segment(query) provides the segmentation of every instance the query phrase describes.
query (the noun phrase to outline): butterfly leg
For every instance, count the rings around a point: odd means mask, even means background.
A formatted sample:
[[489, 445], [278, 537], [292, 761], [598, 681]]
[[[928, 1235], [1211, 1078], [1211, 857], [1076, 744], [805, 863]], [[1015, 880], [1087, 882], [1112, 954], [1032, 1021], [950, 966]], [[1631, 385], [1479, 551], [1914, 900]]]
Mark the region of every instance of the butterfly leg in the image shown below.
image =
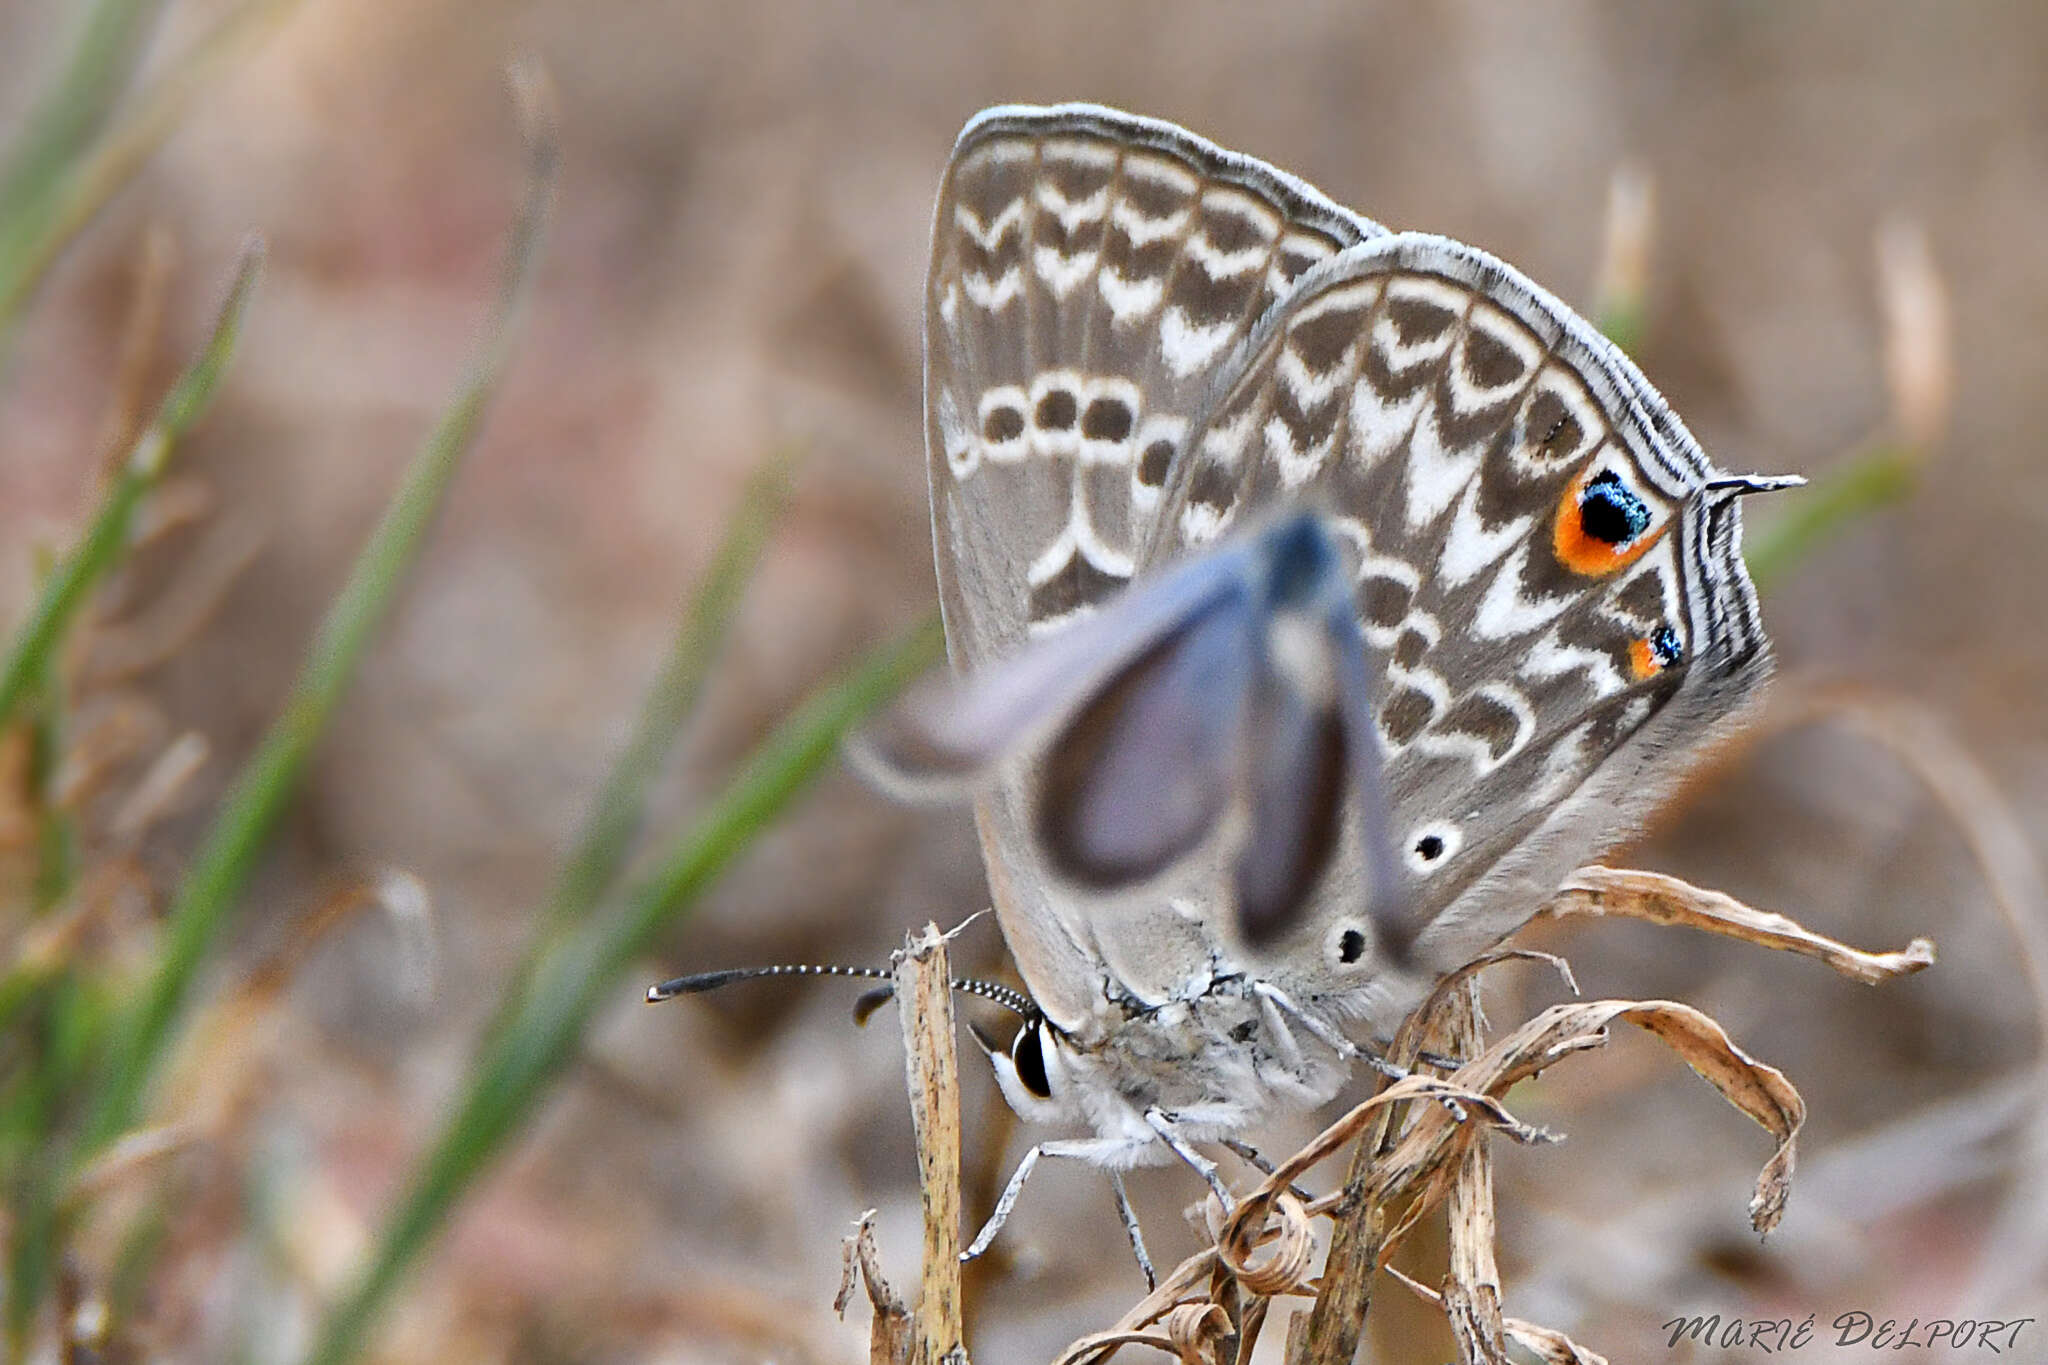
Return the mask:
[[1222, 1180], [1216, 1163], [1201, 1155], [1180, 1133], [1171, 1116], [1155, 1106], [1145, 1112], [1146, 1122], [1174, 1154], [1204, 1179], [1218, 1199], [1227, 1217], [1234, 1210], [1236, 1202]]
[[1116, 1206], [1134, 1254], [1145, 1277], [1149, 1292], [1157, 1288], [1157, 1276], [1149, 1256], [1135, 1212], [1130, 1203], [1121, 1174], [1112, 1168], [1108, 1173]]
[[[1260, 1172], [1270, 1177], [1275, 1173], [1275, 1167], [1255, 1148], [1249, 1144], [1236, 1139], [1224, 1139], [1222, 1144]], [[1289, 1191], [1305, 1203], [1313, 1201], [1314, 1196], [1297, 1185], [1290, 1184]]]
[[1346, 1060], [1363, 1062], [1391, 1080], [1405, 1080], [1409, 1073], [1373, 1051], [1359, 1047], [1328, 1023], [1304, 1011], [1282, 991], [1268, 983], [1260, 982], [1253, 987], [1264, 1002], [1268, 1002], [1303, 1026], [1309, 1033]]
[[984, 1254], [1008, 1219], [1016, 1203], [1026, 1179], [1042, 1156], [1100, 1160], [1107, 1155], [1126, 1151], [1128, 1144], [1122, 1142], [1084, 1139], [1046, 1141], [1035, 1145], [1025, 1153], [1000, 1196], [990, 1216], [960, 1258], [963, 1262], [973, 1260]]

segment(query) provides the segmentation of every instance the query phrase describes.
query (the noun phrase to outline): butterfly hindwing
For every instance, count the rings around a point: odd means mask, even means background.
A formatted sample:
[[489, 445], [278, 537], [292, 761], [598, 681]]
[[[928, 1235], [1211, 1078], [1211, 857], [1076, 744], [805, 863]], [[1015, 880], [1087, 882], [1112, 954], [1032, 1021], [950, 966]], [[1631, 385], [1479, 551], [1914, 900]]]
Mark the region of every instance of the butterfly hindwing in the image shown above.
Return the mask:
[[1711, 487], [1715, 473], [1676, 419], [1643, 407], [1648, 384], [1602, 337], [1502, 263], [1441, 238], [1404, 234], [1362, 244], [1315, 271], [1249, 342], [1242, 366], [1195, 424], [1142, 563], [1166, 563], [1199, 550], [1274, 504], [1320, 506], [1348, 545], [1357, 614], [1373, 665], [1373, 716], [1404, 874], [1402, 898], [1447, 957], [1492, 940], [1533, 909], [1520, 884], [1540, 898], [1560, 876], [1630, 829], [1684, 766], [1647, 760], [1723, 718], [1761, 683], [1766, 663], [1728, 495]]

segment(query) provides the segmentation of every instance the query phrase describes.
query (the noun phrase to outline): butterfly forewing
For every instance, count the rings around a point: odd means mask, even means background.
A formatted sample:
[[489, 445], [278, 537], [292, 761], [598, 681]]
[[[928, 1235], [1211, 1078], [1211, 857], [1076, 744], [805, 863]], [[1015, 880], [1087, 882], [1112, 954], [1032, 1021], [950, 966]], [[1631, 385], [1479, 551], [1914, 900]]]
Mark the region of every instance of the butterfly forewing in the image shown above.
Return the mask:
[[927, 433], [942, 602], [955, 662], [972, 666], [1000, 656], [1104, 600], [1127, 583], [1156, 515], [1161, 488], [1187, 429], [1242, 341], [1311, 268], [1383, 229], [1273, 168], [1214, 146], [1176, 127], [1082, 106], [988, 110], [962, 132], [940, 193], [927, 295]]

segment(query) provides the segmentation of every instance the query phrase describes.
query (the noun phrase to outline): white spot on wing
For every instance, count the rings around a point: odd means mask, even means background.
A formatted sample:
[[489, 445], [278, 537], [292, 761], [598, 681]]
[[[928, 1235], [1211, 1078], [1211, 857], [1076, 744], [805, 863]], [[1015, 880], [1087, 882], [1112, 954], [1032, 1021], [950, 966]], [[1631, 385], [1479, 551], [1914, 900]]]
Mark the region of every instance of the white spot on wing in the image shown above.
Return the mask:
[[1157, 309], [1163, 298], [1165, 281], [1158, 276], [1133, 281], [1127, 279], [1112, 267], [1104, 266], [1098, 273], [1097, 288], [1115, 323], [1128, 324], [1148, 316]]
[[1201, 180], [1197, 175], [1178, 162], [1132, 150], [1126, 157], [1123, 174], [1127, 180], [1145, 181], [1191, 198], [1201, 186]]
[[1463, 584], [1493, 563], [1513, 545], [1524, 537], [1534, 518], [1526, 515], [1489, 529], [1477, 507], [1480, 481], [1476, 478], [1468, 482], [1446, 535], [1438, 566], [1438, 576], [1448, 587]]
[[987, 312], [998, 313], [1021, 294], [1023, 282], [1022, 267], [1013, 265], [998, 278], [992, 281], [980, 273], [967, 273], [962, 276], [962, 286], [969, 299]]
[[1299, 487], [1315, 476], [1326, 463], [1334, 444], [1334, 433], [1316, 442], [1305, 450], [1296, 449], [1291, 429], [1280, 417], [1274, 416], [1265, 423], [1263, 430], [1267, 450], [1275, 465], [1283, 487], [1290, 490]]
[[1180, 528], [1183, 539], [1190, 547], [1210, 543], [1230, 525], [1235, 509], [1219, 509], [1209, 504], [1191, 502], [1183, 507], [1180, 516]]
[[1159, 336], [1161, 355], [1166, 365], [1177, 377], [1185, 378], [1209, 367], [1233, 339], [1238, 329], [1233, 319], [1206, 326], [1194, 324], [1183, 309], [1174, 306], [1166, 311], [1161, 322]]
[[1185, 248], [1186, 255], [1201, 266], [1210, 279], [1217, 281], [1231, 280], [1259, 269], [1267, 263], [1271, 250], [1269, 246], [1258, 245], [1233, 251], [1225, 251], [1216, 247], [1203, 236], [1198, 235], [1189, 240]]
[[975, 213], [964, 204], [956, 204], [954, 216], [956, 227], [985, 252], [993, 252], [1011, 230], [1018, 227], [1023, 219], [1026, 204], [1021, 200], [1013, 200], [1002, 209], [993, 220], [984, 225]]
[[1433, 407], [1424, 405], [1410, 435], [1406, 485], [1406, 519], [1410, 529], [1420, 529], [1440, 516], [1472, 478], [1484, 453], [1484, 447], [1449, 448], [1442, 440]]
[[978, 432], [968, 428], [961, 415], [956, 395], [949, 388], [940, 390], [935, 407], [942, 444], [949, 468], [956, 480], [964, 482], [978, 470], [981, 457], [981, 444]]
[[1620, 692], [1626, 684], [1607, 652], [1563, 644], [1553, 629], [1527, 651], [1518, 670], [1523, 677], [1535, 680], [1548, 679], [1577, 671], [1596, 698]]
[[1355, 385], [1350, 408], [1350, 452], [1362, 467], [1370, 468], [1402, 445], [1413, 431], [1422, 408], [1430, 396], [1425, 388], [1398, 400], [1387, 401], [1370, 382], [1361, 381]]
[[1569, 595], [1528, 599], [1522, 595], [1521, 583], [1529, 551], [1529, 543], [1523, 542], [1510, 556], [1494, 577], [1482, 599], [1473, 621], [1473, 632], [1480, 639], [1504, 639], [1527, 634], [1547, 624], [1565, 610], [1575, 599]]
[[1109, 189], [1106, 184], [1083, 199], [1070, 201], [1060, 191], [1058, 187], [1049, 181], [1039, 181], [1035, 197], [1040, 208], [1056, 217], [1065, 231], [1070, 233], [1081, 226], [1099, 221], [1106, 215], [1109, 205]]
[[1063, 299], [1095, 270], [1099, 259], [1100, 251], [1086, 251], [1071, 257], [1065, 256], [1055, 247], [1041, 244], [1033, 248], [1034, 271], [1056, 298]]
[[1158, 241], [1176, 237], [1186, 230], [1191, 217], [1191, 210], [1185, 208], [1161, 218], [1149, 218], [1127, 201], [1119, 201], [1111, 211], [1111, 223], [1126, 236], [1134, 247], [1142, 248]]

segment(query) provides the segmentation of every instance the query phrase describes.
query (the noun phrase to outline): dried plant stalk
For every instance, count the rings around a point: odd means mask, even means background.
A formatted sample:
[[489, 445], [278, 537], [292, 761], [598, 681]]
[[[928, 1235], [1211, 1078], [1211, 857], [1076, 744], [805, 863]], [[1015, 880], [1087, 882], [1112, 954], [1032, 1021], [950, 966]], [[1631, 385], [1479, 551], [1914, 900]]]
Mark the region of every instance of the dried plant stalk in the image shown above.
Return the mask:
[[[1564, 1334], [1511, 1316], [1503, 1316], [1501, 1322], [1504, 1335], [1548, 1365], [1609, 1365], [1606, 1358], [1581, 1346]], [[1441, 1306], [1446, 1302], [1443, 1295], [1414, 1280], [1394, 1267], [1388, 1266], [1384, 1270], [1392, 1279], [1429, 1303]]]
[[895, 989], [906, 1047], [907, 1076], [919, 1162], [925, 1238], [921, 1284], [915, 1311], [915, 1359], [922, 1365], [965, 1365], [960, 1252], [960, 1135], [958, 1067], [945, 937], [932, 923], [897, 956]]
[[[1099, 1365], [1127, 1345], [1153, 1346], [1193, 1365], [1248, 1361], [1276, 1298], [1314, 1295], [1314, 1307], [1289, 1321], [1285, 1357], [1293, 1365], [1351, 1365], [1361, 1340], [1372, 1281], [1410, 1230], [1439, 1203], [1448, 1205], [1451, 1256], [1441, 1291], [1396, 1276], [1445, 1310], [1466, 1365], [1507, 1365], [1511, 1343], [1554, 1365], [1606, 1365], [1564, 1334], [1505, 1315], [1496, 1256], [1496, 1219], [1487, 1138], [1497, 1132], [1521, 1143], [1551, 1140], [1551, 1134], [1517, 1121], [1500, 1102], [1511, 1087], [1578, 1052], [1604, 1045], [1611, 1024], [1626, 1021], [1651, 1032], [1777, 1141], [1749, 1204], [1752, 1226], [1767, 1233], [1784, 1215], [1805, 1104], [1783, 1074], [1744, 1053], [1712, 1019], [1681, 1002], [1621, 999], [1570, 1003], [1549, 1008], [1486, 1047], [1475, 977], [1492, 964], [1519, 959], [1549, 961], [1577, 989], [1563, 960], [1531, 950], [1498, 949], [1447, 975], [1400, 1029], [1387, 1056], [1409, 1071], [1334, 1122], [1241, 1199], [1209, 1248], [1188, 1258], [1112, 1327], [1071, 1343], [1057, 1365]], [[1864, 953], [1722, 895], [1655, 874], [1592, 867], [1576, 873], [1547, 913], [1626, 916], [1713, 932], [1815, 958], [1858, 980], [1880, 983], [1930, 966], [1934, 948], [1922, 939], [1894, 953]], [[1306, 1203], [1291, 1192], [1294, 1181], [1348, 1145], [1354, 1148], [1344, 1189]], [[1312, 1276], [1312, 1221], [1327, 1216], [1336, 1224], [1320, 1278]], [[1447, 1075], [1431, 1074], [1453, 1064], [1430, 1060], [1443, 1055], [1466, 1059]]]
[[1872, 985], [1923, 970], [1936, 960], [1933, 941], [1917, 937], [1901, 952], [1865, 953], [1813, 932], [1782, 915], [1754, 909], [1721, 892], [1699, 888], [1667, 874], [1594, 866], [1579, 868], [1540, 913], [1555, 918], [1610, 915], [1705, 931], [1763, 946], [1815, 958], [1842, 974]]
[[[1450, 1262], [1443, 1292], [1443, 1305], [1464, 1365], [1507, 1365], [1502, 1315], [1500, 1278], [1495, 1253], [1496, 1226], [1491, 1148], [1484, 1142], [1471, 1143], [1457, 1171], [1447, 1204]], [[1448, 996], [1447, 1029], [1451, 1055], [1470, 1056], [1483, 1046], [1477, 979], [1468, 979]]]
[[910, 1365], [917, 1340], [910, 1313], [881, 1273], [874, 1237], [876, 1210], [870, 1209], [863, 1214], [855, 1231], [844, 1242], [842, 1283], [833, 1308], [842, 1318], [852, 1298], [857, 1276], [863, 1285], [871, 1306], [870, 1365]]

